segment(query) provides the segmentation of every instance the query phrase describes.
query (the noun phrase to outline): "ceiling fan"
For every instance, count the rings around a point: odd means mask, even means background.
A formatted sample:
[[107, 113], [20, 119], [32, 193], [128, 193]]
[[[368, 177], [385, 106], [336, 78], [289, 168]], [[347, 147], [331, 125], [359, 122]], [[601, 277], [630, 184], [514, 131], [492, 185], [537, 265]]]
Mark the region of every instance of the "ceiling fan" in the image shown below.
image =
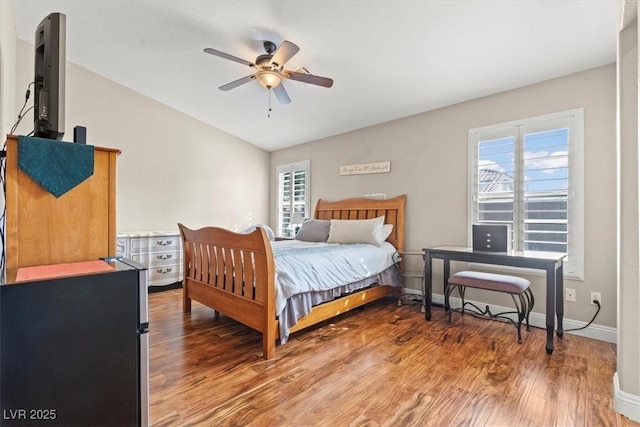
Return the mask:
[[257, 80], [265, 88], [273, 91], [280, 104], [289, 104], [291, 100], [282, 84], [282, 80], [287, 79], [311, 84], [329, 88], [333, 85], [333, 80], [329, 78], [290, 70], [285, 70], [284, 65], [288, 61], [300, 50], [298, 46], [291, 42], [285, 40], [277, 49], [275, 43], [268, 41], [264, 41], [263, 44], [266, 54], [259, 55], [253, 63], [229, 54], [210, 48], [205, 48], [204, 52], [242, 64], [257, 69], [256, 73], [239, 79], [219, 87], [220, 90], [227, 91], [253, 80]]

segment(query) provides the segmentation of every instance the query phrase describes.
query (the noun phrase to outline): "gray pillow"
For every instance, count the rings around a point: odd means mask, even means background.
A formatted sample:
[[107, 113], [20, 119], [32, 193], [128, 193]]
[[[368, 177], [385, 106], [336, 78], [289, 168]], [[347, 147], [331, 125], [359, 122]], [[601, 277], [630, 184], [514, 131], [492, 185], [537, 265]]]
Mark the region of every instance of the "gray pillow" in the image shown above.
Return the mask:
[[306, 219], [295, 237], [296, 240], [312, 242], [325, 242], [328, 240], [331, 224], [330, 220], [326, 220]]

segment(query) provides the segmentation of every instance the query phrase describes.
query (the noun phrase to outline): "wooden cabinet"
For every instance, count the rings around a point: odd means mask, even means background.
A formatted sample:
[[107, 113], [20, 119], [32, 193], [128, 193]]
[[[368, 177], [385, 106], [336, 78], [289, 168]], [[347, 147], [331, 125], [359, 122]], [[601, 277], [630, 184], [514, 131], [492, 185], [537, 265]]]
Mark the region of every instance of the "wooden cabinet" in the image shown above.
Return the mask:
[[117, 254], [144, 264], [149, 270], [149, 286], [163, 286], [182, 281], [182, 244], [181, 237], [178, 231], [152, 231], [145, 232], [117, 233]]
[[116, 158], [120, 151], [113, 149], [95, 147], [93, 175], [66, 193], [57, 198], [41, 187], [18, 167], [18, 138], [10, 134], [7, 138], [6, 153], [6, 271], [15, 271], [20, 267], [83, 261], [116, 255], [115, 207], [116, 169]]

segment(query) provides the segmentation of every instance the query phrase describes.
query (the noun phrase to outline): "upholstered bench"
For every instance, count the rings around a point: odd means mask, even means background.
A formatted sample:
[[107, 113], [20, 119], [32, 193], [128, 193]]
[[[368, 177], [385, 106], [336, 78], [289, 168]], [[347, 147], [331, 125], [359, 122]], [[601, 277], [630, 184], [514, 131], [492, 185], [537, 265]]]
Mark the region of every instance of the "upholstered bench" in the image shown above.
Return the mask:
[[[526, 326], [528, 331], [530, 330], [529, 317], [534, 305], [534, 297], [530, 289], [530, 283], [528, 280], [518, 277], [506, 275], [472, 271], [462, 271], [455, 274], [449, 278], [445, 291], [445, 308], [449, 313], [448, 322], [450, 325], [452, 311], [460, 311], [463, 316], [467, 305], [473, 308], [475, 312], [480, 315], [487, 315], [491, 318], [501, 318], [510, 321], [516, 327], [518, 336], [518, 343], [522, 343], [521, 332], [522, 321], [526, 319]], [[516, 311], [509, 311], [491, 314], [488, 304], [484, 311], [474, 304], [465, 300], [465, 292], [466, 288], [474, 288], [506, 293], [510, 294], [516, 307]], [[450, 308], [449, 298], [454, 288], [457, 288], [462, 301], [462, 305], [460, 309], [454, 310]], [[517, 314], [517, 322], [510, 317], [506, 316], [508, 314]]]

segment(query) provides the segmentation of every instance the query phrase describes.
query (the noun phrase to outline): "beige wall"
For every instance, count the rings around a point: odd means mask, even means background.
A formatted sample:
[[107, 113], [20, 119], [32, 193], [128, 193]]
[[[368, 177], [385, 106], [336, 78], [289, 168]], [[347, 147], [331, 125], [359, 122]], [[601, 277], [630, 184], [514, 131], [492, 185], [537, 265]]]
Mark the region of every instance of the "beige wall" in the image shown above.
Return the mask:
[[[121, 149], [117, 170], [117, 231], [135, 231], [177, 229], [177, 221], [191, 227], [215, 225], [233, 229], [242, 229], [255, 222], [267, 222], [269, 153], [255, 146], [203, 123], [68, 61], [67, 68], [66, 126], [64, 140], [73, 141], [73, 126], [80, 125], [87, 126], [88, 144]], [[33, 44], [17, 40], [17, 96], [22, 97], [33, 74]], [[15, 134], [26, 134], [32, 130], [32, 116], [28, 115]]]
[[638, 87], [639, 65], [637, 6], [634, 2], [626, 1], [622, 8], [621, 22], [624, 26], [619, 33], [618, 58], [619, 130], [619, 220], [618, 329], [618, 351], [616, 376], [619, 382], [619, 389], [614, 379], [614, 393], [616, 410], [635, 420], [640, 422], [640, 327], [640, 314], [638, 310], [640, 306], [640, 256], [638, 252], [640, 227], [639, 150], [638, 127], [638, 110], [639, 96]]
[[13, 12], [13, 2], [9, 1], [0, 1], [0, 131], [3, 137], [8, 134], [16, 118], [15, 113], [15, 71], [16, 39]]
[[[271, 223], [275, 225], [275, 165], [306, 159], [311, 160], [311, 195], [313, 203], [319, 198], [338, 199], [373, 193], [386, 193], [388, 197], [407, 193], [406, 248], [418, 248], [446, 244], [467, 245], [468, 130], [474, 128], [584, 106], [585, 120], [585, 281], [566, 281], [565, 286], [577, 289], [577, 302], [565, 304], [565, 318], [586, 322], [593, 316], [594, 308], [589, 301], [591, 291], [602, 292], [603, 307], [595, 324], [616, 327], [616, 148], [616, 68], [614, 64], [587, 71], [378, 125], [273, 152], [271, 156]], [[374, 162], [391, 160], [391, 174], [339, 176], [339, 165]], [[535, 294], [538, 299], [538, 312], [544, 313], [544, 277], [531, 277]], [[434, 292], [441, 294], [442, 273], [436, 269]], [[508, 300], [486, 298], [488, 302], [509, 306]]]

